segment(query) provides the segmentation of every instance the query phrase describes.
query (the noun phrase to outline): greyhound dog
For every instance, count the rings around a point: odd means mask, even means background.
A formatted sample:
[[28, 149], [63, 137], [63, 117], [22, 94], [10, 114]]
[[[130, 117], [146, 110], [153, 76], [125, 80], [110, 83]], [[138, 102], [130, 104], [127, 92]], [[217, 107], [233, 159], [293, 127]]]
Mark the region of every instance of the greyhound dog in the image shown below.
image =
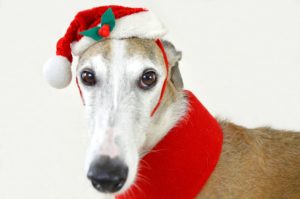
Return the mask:
[[[123, 193], [131, 187], [138, 175], [140, 161], [155, 145], [160, 142], [187, 112], [188, 104], [183, 88], [183, 83], [179, 68], [179, 62], [181, 58], [181, 53], [175, 49], [174, 45], [167, 41], [162, 41], [170, 66], [169, 71], [170, 77], [167, 81], [165, 93], [159, 108], [153, 117], [148, 116], [157, 100], [163, 84], [163, 78], [166, 72], [160, 50], [153, 39], [129, 38], [126, 39], [107, 39], [93, 45], [83, 52], [79, 57], [76, 75], [78, 80], [78, 84], [85, 102], [85, 107], [90, 129], [91, 138], [85, 165], [86, 174], [96, 189], [101, 192], [103, 198], [113, 198], [118, 194]], [[213, 172], [197, 197], [199, 199], [300, 199], [300, 133], [289, 131], [281, 131], [268, 128], [249, 129], [224, 120], [217, 120], [223, 132], [223, 144], [220, 158]], [[109, 177], [105, 172], [113, 168], [115, 176]], [[94, 177], [99, 175], [106, 176], [104, 180]]]

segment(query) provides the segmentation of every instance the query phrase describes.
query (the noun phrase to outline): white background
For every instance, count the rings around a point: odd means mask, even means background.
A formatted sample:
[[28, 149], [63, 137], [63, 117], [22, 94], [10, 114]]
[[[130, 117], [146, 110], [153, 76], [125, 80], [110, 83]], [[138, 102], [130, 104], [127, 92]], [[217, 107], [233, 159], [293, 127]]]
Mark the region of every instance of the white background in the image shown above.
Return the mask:
[[64, 90], [56, 90], [49, 87], [41, 77], [42, 64], [55, 53], [55, 43], [64, 32], [77, 11], [101, 5], [120, 3], [131, 6], [144, 6], [155, 12], [165, 23], [169, 29], [168, 37], [183, 53], [183, 59], [180, 65], [186, 88], [192, 90], [212, 113], [249, 127], [268, 125], [278, 128], [300, 130], [300, 5], [300, 0], [163, 0], [108, 1], [68, 0], [53, 0], [49, 1], [35, 0], [18, 1], [14, 0], [0, 0], [0, 65], [1, 69], [0, 84], [0, 199], [7, 199], [83, 199], [93, 199], [99, 197], [86, 179], [83, 170], [84, 155], [87, 143], [87, 136], [82, 104], [74, 80], [71, 86]]

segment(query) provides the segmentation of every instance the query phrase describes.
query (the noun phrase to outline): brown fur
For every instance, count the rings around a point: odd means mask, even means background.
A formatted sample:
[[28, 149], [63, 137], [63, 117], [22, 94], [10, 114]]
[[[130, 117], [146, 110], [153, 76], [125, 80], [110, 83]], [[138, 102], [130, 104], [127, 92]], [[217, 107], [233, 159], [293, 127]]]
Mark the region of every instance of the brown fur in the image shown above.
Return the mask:
[[149, 59], [157, 64], [158, 61], [159, 65], [163, 65], [163, 59], [162, 54], [159, 48], [155, 42], [154, 40], [150, 39], [130, 38], [127, 38], [129, 39], [126, 39], [127, 44], [126, 53], [127, 56], [130, 57], [138, 55], [144, 58], [148, 58]]
[[288, 131], [280, 131], [269, 128], [264, 128], [248, 129], [226, 121], [219, 121], [224, 133], [224, 142], [220, 160], [215, 170], [206, 185], [200, 193], [197, 199], [300, 199], [300, 133]]
[[95, 55], [100, 54], [106, 59], [110, 59], [111, 55], [111, 39], [107, 39], [100, 42], [95, 43], [95, 44], [90, 47], [84, 52], [82, 54], [80, 57], [80, 61], [84, 62], [84, 61], [90, 57], [95, 56]]

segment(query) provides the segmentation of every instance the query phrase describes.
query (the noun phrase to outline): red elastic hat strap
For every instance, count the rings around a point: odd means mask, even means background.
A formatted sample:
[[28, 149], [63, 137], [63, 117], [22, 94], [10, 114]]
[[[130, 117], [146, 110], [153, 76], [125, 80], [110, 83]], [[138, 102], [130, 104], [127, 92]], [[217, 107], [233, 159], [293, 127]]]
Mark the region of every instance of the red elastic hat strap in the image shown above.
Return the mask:
[[78, 79], [76, 76], [76, 81], [77, 87], [79, 91], [83, 105], [85, 105], [85, 101], [83, 97], [83, 95], [81, 89], [79, 85]]
[[163, 55], [165, 65], [166, 69], [166, 76], [163, 83], [159, 99], [156, 105], [152, 111], [150, 116], [152, 117], [157, 110], [160, 105], [166, 89], [168, 77], [169, 75], [169, 70], [168, 59], [162, 43], [159, 38], [158, 40], [157, 38], [156, 43], [160, 49]]
[[[160, 105], [166, 89], [168, 77], [169, 77], [169, 70], [168, 59], [162, 43], [159, 38], [158, 40], [157, 38], [156, 43], [160, 49], [163, 55], [165, 65], [166, 69], [166, 76], [163, 83], [159, 99], [153, 110], [151, 112], [150, 116], [152, 117], [155, 113]], [[76, 83], [79, 90], [80, 95], [83, 103], [84, 106], [85, 104], [85, 103], [83, 95], [80, 87], [78, 82], [78, 78], [76, 76]]]

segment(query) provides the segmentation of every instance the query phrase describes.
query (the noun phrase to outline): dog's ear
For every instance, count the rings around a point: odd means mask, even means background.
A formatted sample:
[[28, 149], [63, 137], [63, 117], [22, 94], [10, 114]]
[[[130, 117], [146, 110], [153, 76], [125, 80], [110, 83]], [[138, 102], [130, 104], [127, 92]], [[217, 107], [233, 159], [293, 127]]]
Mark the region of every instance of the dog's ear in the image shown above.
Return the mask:
[[171, 42], [164, 40], [163, 43], [164, 48], [167, 55], [170, 68], [170, 74], [171, 80], [175, 87], [178, 91], [183, 89], [183, 82], [180, 71], [179, 66], [179, 61], [181, 60], [182, 54], [180, 51], [177, 51], [173, 44]]

